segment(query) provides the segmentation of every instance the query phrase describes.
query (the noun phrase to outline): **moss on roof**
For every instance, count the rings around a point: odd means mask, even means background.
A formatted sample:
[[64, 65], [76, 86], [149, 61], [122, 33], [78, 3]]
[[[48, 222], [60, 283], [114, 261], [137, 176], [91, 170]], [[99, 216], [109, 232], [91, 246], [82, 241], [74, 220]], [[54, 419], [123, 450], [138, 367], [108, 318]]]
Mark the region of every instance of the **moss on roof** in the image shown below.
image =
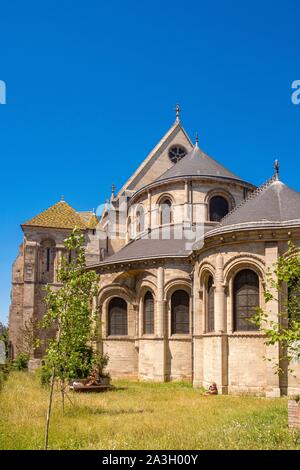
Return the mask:
[[95, 214], [91, 212], [87, 212], [79, 213], [74, 210], [71, 206], [64, 201], [60, 201], [30, 220], [21, 225], [24, 226], [32, 226], [39, 227], [58, 228], [73, 229], [75, 226], [83, 230], [89, 229], [93, 229], [98, 225], [98, 220]]
[[84, 212], [79, 212], [80, 217], [82, 218], [87, 228], [91, 229], [95, 229], [97, 226], [99, 222], [99, 221], [95, 213], [94, 212], [86, 211]]

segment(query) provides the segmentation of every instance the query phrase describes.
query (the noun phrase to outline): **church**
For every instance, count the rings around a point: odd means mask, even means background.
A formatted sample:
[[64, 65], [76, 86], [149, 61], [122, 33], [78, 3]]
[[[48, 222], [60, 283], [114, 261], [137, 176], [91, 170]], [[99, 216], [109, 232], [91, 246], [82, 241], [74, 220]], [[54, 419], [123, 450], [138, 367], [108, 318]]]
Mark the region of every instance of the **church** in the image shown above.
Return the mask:
[[[198, 141], [193, 142], [183, 127], [177, 105], [175, 122], [118, 192], [113, 187], [110, 198], [100, 212], [79, 212], [62, 200], [22, 225], [24, 238], [13, 266], [11, 302], [9, 324], [12, 356], [22, 349], [22, 333], [27, 322], [41, 319], [44, 313], [43, 286], [49, 282], [55, 289], [59, 288], [56, 269], [65, 250], [63, 242], [75, 225], [85, 234], [87, 267], [100, 274], [99, 294], [94, 304], [101, 323], [101, 335], [98, 346], [109, 355], [109, 371], [114, 379], [124, 377], [151, 381], [190, 380], [193, 385], [207, 387], [215, 381], [220, 394], [249, 394], [273, 397], [300, 391], [300, 385], [288, 371], [279, 376], [274, 373], [272, 359], [279, 359], [279, 346], [265, 346], [265, 335], [249, 320], [257, 306], [264, 308], [264, 288], [267, 272], [272, 269], [278, 257], [287, 251], [289, 240], [300, 247], [300, 194], [280, 181], [278, 163], [269, 180], [258, 188], [235, 174], [200, 149]], [[272, 319], [277, 319], [280, 306], [273, 302], [267, 307]], [[33, 363], [42, 360], [43, 347], [34, 351]]]

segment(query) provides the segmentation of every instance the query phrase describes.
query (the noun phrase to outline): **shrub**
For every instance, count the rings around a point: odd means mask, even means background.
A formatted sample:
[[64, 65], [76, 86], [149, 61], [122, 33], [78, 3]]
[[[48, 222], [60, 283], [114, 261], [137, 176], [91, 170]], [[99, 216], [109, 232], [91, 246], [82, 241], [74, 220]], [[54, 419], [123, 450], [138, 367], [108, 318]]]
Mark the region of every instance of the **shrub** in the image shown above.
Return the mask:
[[0, 368], [0, 392], [2, 388], [6, 379], [7, 379], [10, 371], [11, 365], [9, 362]]
[[13, 369], [20, 371], [23, 371], [28, 369], [29, 354], [22, 352], [17, 355], [15, 360], [13, 362]]
[[93, 364], [93, 369], [94, 367], [97, 371], [100, 377], [108, 377], [110, 376], [109, 373], [105, 373], [104, 371], [107, 366], [109, 361], [109, 357], [107, 353], [103, 355], [96, 353], [95, 355], [94, 353]]
[[5, 376], [3, 371], [4, 370], [0, 369], [0, 392], [2, 388], [5, 380]]
[[43, 364], [42, 366], [38, 368], [36, 372], [37, 376], [39, 379], [42, 386], [48, 386], [50, 383], [52, 372], [48, 365], [47, 364]]
[[87, 378], [89, 375], [92, 369], [93, 365], [93, 357], [94, 353], [92, 348], [88, 346], [87, 346], [80, 349], [79, 352], [81, 359], [80, 361], [81, 367], [77, 368], [75, 373], [72, 378], [76, 378], [80, 379]]

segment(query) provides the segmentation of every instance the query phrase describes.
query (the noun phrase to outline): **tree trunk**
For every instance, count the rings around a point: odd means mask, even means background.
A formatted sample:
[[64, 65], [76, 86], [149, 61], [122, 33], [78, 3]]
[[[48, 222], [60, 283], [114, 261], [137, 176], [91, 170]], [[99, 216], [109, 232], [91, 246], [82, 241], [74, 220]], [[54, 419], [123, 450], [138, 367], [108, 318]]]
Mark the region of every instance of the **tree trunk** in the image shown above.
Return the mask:
[[62, 402], [62, 414], [64, 417], [65, 405], [65, 380], [63, 379], [61, 379], [61, 386]]
[[50, 420], [52, 404], [53, 393], [55, 377], [55, 368], [53, 368], [51, 379], [50, 388], [49, 400], [48, 405], [46, 421], [45, 438], [45, 450], [48, 450], [48, 446], [49, 430]]

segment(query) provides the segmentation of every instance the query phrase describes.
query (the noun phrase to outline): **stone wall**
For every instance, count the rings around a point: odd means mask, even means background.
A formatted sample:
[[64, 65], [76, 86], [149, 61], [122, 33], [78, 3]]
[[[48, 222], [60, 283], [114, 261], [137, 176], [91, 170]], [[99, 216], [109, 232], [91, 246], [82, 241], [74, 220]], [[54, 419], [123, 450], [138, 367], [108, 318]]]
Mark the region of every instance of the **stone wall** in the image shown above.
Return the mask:
[[258, 335], [260, 334], [252, 335], [235, 334], [229, 336], [228, 341], [228, 392], [233, 394], [237, 393], [264, 394], [267, 386], [266, 365], [266, 361], [263, 359], [266, 353], [265, 338]]
[[184, 379], [191, 380], [192, 376], [192, 343], [191, 339], [176, 339], [170, 338], [167, 342], [166, 372], [167, 379], [172, 380], [180, 380]]
[[135, 342], [134, 340], [127, 338], [122, 339], [118, 338], [119, 339], [106, 339], [103, 344], [103, 352], [108, 354], [109, 358], [109, 363], [107, 369], [113, 378], [132, 377], [138, 377], [138, 354]]

